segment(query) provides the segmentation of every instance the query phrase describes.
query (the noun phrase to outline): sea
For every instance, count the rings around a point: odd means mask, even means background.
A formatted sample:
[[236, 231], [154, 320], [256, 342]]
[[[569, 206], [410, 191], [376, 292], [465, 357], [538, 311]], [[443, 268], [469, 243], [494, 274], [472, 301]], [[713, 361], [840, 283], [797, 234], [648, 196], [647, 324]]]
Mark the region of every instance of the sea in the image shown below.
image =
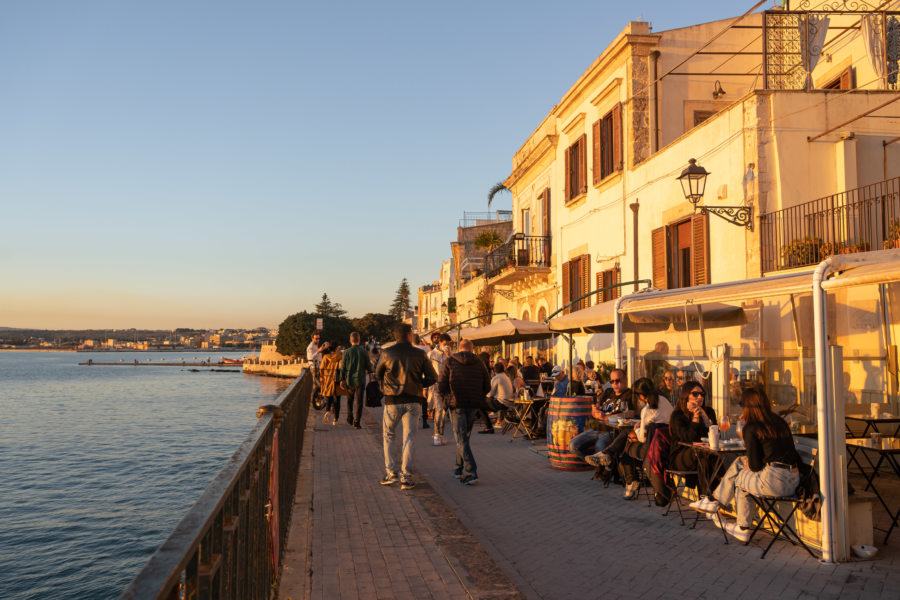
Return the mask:
[[[290, 384], [290, 380], [182, 366], [132, 366], [136, 359], [139, 363], [216, 362], [222, 357], [239, 358], [243, 353], [189, 351], [179, 352], [0, 352], [0, 600], [116, 599], [169, 534], [253, 428], [257, 406], [271, 403]], [[122, 363], [115, 366], [79, 366], [87, 361]]]

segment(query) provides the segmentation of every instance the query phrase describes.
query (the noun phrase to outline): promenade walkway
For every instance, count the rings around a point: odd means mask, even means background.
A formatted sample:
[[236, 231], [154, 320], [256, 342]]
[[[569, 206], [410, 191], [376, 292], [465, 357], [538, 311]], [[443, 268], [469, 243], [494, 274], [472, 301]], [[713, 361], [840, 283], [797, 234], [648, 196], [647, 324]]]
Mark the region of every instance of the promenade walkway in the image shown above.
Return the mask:
[[[473, 447], [479, 466], [479, 486], [465, 487], [452, 477], [455, 448], [431, 446], [431, 430], [419, 431], [416, 461], [420, 474], [417, 488], [409, 493], [377, 484], [383, 474], [380, 438], [380, 410], [366, 408], [365, 427], [361, 432], [342, 424], [337, 427], [321, 425], [321, 413], [316, 413], [305, 468], [310, 470], [312, 485], [300, 490], [290, 539], [291, 553], [286, 565], [280, 598], [528, 598], [552, 600], [589, 597], [651, 599], [722, 598], [788, 598], [807, 599], [900, 598], [900, 544], [895, 540], [880, 551], [879, 560], [836, 565], [820, 564], [801, 550], [779, 540], [763, 561], [757, 540], [748, 548], [734, 541], [725, 546], [720, 531], [703, 518], [695, 531], [681, 526], [675, 513], [663, 518], [660, 510], [641, 501], [623, 502], [620, 487], [604, 488], [586, 472], [564, 472], [551, 469], [539, 443], [509, 442], [510, 435], [473, 435]], [[303, 511], [312, 505], [311, 518], [304, 524]]]

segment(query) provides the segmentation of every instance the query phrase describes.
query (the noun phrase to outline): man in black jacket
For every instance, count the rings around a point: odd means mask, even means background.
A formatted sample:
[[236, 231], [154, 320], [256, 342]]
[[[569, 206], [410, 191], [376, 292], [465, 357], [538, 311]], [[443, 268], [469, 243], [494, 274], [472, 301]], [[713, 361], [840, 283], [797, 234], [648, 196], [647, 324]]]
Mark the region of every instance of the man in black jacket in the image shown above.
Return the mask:
[[[383, 448], [385, 457], [386, 477], [381, 481], [381, 485], [391, 485], [398, 480], [398, 463], [400, 463], [399, 478], [403, 490], [413, 489], [415, 485], [412, 478], [413, 447], [417, 424], [422, 415], [420, 402], [424, 388], [437, 382], [437, 376], [432, 365], [425, 352], [413, 346], [410, 324], [400, 323], [394, 329], [395, 344], [383, 350], [381, 358], [375, 370], [375, 376], [381, 383], [384, 396], [383, 429]], [[398, 455], [398, 450], [395, 443], [395, 431], [402, 421], [402, 460]]]
[[468, 486], [478, 483], [477, 466], [470, 445], [470, 438], [477, 410], [485, 406], [485, 398], [490, 389], [490, 377], [483, 363], [473, 352], [473, 342], [464, 339], [459, 344], [460, 352], [453, 354], [445, 364], [439, 382], [439, 391], [444, 394], [452, 393], [450, 404], [451, 421], [457, 446], [457, 451], [455, 476]]

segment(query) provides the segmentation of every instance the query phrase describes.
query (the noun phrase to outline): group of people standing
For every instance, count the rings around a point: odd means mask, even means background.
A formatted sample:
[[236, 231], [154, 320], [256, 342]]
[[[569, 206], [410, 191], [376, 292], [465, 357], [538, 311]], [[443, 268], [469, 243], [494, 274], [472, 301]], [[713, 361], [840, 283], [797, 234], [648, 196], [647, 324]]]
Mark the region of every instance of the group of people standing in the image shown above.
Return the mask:
[[708, 435], [710, 426], [717, 424], [717, 414], [706, 402], [707, 394], [702, 384], [689, 378], [684, 371], [671, 372], [673, 385], [670, 394], [675, 400], [674, 406], [663, 392], [665, 383], [656, 386], [650, 378], [639, 378], [629, 390], [624, 370], [616, 369], [611, 373], [610, 388], [604, 391], [592, 408], [593, 416], [599, 420], [614, 416], [626, 418], [640, 417], [634, 428], [620, 431], [588, 430], [571, 439], [569, 450], [600, 470], [605, 478], [620, 477], [624, 486], [624, 499], [634, 499], [641, 484], [639, 469], [645, 469], [653, 489], [656, 505], [667, 506], [676, 490], [669, 472], [705, 473], [705, 477], [690, 476], [688, 484], [692, 487], [708, 482], [707, 489], [698, 489], [700, 498], [689, 506], [715, 516], [723, 506], [735, 503], [736, 523], [726, 523], [718, 517], [712, 521], [740, 541], [746, 541], [750, 535], [754, 510], [748, 494], [774, 496], [792, 495], [798, 486], [800, 461], [788, 424], [772, 410], [772, 405], [762, 387], [756, 386], [742, 389], [740, 420], [746, 455], [734, 461], [719, 479], [712, 471], [713, 463], [691, 447]]

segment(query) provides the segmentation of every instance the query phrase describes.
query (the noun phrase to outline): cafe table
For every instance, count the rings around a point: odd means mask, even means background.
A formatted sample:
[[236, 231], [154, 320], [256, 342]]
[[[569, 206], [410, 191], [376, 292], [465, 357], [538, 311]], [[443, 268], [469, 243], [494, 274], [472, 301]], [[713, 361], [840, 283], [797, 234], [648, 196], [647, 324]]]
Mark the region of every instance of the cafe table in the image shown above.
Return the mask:
[[[863, 415], [850, 415], [845, 417], [845, 425], [849, 437], [857, 437], [852, 431], [850, 425], [854, 423], [860, 424], [864, 423], [866, 426], [859, 437], [863, 438], [867, 436], [872, 432], [879, 433], [896, 437], [900, 434], [900, 417], [875, 417]], [[893, 431], [881, 431], [878, 425], [889, 425], [893, 426]]]
[[539, 432], [540, 424], [540, 416], [539, 412], [540, 408], [547, 404], [548, 399], [544, 398], [537, 398], [525, 399], [521, 397], [516, 397], [513, 401], [516, 418], [515, 427], [510, 442], [512, 442], [520, 431], [533, 443]]
[[[900, 455], [900, 438], [894, 437], [882, 437], [878, 439], [868, 438], [847, 438], [846, 443], [847, 447], [848, 463], [855, 463], [866, 480], [866, 490], [871, 489], [878, 499], [891, 519], [891, 523], [885, 534], [884, 543], [886, 544], [890, 535], [900, 519], [900, 507], [892, 511], [882, 493], [878, 488], [875, 481], [878, 470], [884, 462], [888, 463], [896, 476], [900, 478], [900, 464], [898, 464], [897, 455]], [[861, 451], [867, 460], [872, 467], [872, 462], [868, 458], [869, 454], [877, 455], [878, 459], [871, 471], [867, 471], [858, 459], [858, 455]]]
[[[706, 490], [708, 494], [712, 494], [712, 483], [724, 475], [725, 471], [739, 456], [745, 454], [745, 447], [742, 439], [720, 441], [718, 448], [713, 451], [708, 442], [696, 442], [692, 444], [680, 442], [681, 445], [689, 447], [693, 450], [698, 464], [697, 475], [699, 482], [699, 489]], [[728, 545], [728, 539], [723, 527], [722, 529], [724, 541]], [[721, 515], [716, 515], [716, 518], [721, 519]]]

